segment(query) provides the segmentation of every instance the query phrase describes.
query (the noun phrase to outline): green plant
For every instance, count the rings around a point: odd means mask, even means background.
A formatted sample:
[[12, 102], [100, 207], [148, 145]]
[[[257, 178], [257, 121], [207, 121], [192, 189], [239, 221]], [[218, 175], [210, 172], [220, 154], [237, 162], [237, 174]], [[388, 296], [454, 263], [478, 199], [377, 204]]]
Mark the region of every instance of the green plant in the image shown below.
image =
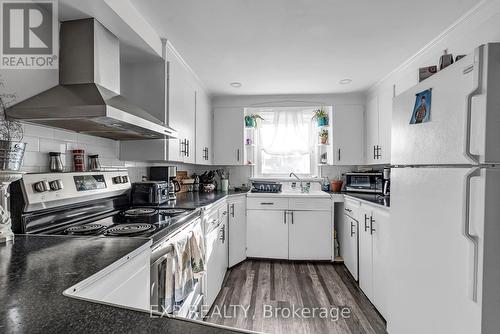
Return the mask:
[[245, 123], [246, 127], [257, 127], [257, 119], [264, 120], [264, 118], [258, 114], [250, 114], [245, 116]]
[[328, 118], [328, 114], [324, 109], [323, 107], [320, 108], [314, 111], [314, 115], [313, 115], [312, 119], [315, 119]]
[[319, 136], [322, 138], [328, 138], [328, 130], [324, 129], [320, 131]]

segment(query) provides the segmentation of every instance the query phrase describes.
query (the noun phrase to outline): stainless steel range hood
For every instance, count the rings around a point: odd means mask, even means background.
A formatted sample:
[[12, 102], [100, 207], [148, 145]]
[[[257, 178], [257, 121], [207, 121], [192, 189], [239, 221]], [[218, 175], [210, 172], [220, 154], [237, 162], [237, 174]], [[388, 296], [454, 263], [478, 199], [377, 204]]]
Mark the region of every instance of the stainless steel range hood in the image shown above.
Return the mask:
[[94, 19], [83, 19], [61, 23], [60, 38], [61, 47], [60, 56], [59, 85], [19, 103], [7, 109], [7, 115], [13, 118], [102, 137], [121, 140], [164, 138], [176, 138], [176, 131], [170, 128], [144, 110], [127, 101], [120, 93], [120, 66], [119, 39]]

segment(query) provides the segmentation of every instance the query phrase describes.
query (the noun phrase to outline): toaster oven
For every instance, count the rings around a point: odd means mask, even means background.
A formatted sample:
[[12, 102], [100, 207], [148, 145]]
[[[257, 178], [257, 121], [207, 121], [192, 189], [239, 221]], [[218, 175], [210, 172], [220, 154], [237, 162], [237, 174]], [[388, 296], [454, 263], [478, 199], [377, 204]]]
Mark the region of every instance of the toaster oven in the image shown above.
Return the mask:
[[356, 192], [372, 193], [381, 194], [383, 191], [383, 172], [352, 172], [350, 173], [346, 173], [345, 176], [346, 178], [345, 191]]

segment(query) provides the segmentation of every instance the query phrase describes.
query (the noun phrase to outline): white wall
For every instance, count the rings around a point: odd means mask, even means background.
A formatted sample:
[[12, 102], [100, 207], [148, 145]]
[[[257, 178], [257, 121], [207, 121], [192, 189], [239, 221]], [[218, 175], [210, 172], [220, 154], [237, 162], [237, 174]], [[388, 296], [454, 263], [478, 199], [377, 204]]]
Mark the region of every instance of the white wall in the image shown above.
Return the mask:
[[485, 0], [480, 3], [427, 45], [410, 59], [401, 65], [375, 85], [367, 92], [368, 98], [388, 91], [392, 92], [394, 84], [396, 96], [397, 95], [418, 83], [418, 68], [438, 64], [439, 58], [445, 49], [454, 55], [467, 54], [471, 52], [479, 45], [490, 42], [500, 42], [500, 1], [496, 0]]

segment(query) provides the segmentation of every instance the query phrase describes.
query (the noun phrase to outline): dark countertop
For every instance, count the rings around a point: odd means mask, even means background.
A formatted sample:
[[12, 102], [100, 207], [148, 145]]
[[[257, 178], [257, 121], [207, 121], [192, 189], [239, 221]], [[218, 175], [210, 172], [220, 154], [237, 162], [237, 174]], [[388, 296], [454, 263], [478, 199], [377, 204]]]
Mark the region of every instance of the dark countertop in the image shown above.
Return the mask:
[[352, 197], [357, 199], [375, 204], [376, 204], [383, 207], [390, 208], [390, 197], [388, 196], [385, 197], [381, 195], [375, 194], [358, 193], [354, 192], [342, 192], [340, 193], [335, 193], [337, 194], [341, 194]]
[[178, 193], [176, 201], [169, 202], [168, 204], [161, 205], [161, 207], [169, 208], [174, 207], [179, 208], [194, 209], [199, 208], [210, 205], [228, 196], [239, 195], [245, 195], [248, 191], [231, 191], [227, 192], [220, 192], [204, 193], [192, 192]]
[[148, 333], [156, 332], [175, 333], [237, 333], [237, 331], [232, 331], [179, 319], [165, 318], [151, 318], [148, 313], [71, 298], [61, 295], [64, 290], [96, 273], [150, 241], [142, 238], [91, 238], [85, 237], [17, 235], [13, 243], [0, 244], [0, 332], [7, 333]]

